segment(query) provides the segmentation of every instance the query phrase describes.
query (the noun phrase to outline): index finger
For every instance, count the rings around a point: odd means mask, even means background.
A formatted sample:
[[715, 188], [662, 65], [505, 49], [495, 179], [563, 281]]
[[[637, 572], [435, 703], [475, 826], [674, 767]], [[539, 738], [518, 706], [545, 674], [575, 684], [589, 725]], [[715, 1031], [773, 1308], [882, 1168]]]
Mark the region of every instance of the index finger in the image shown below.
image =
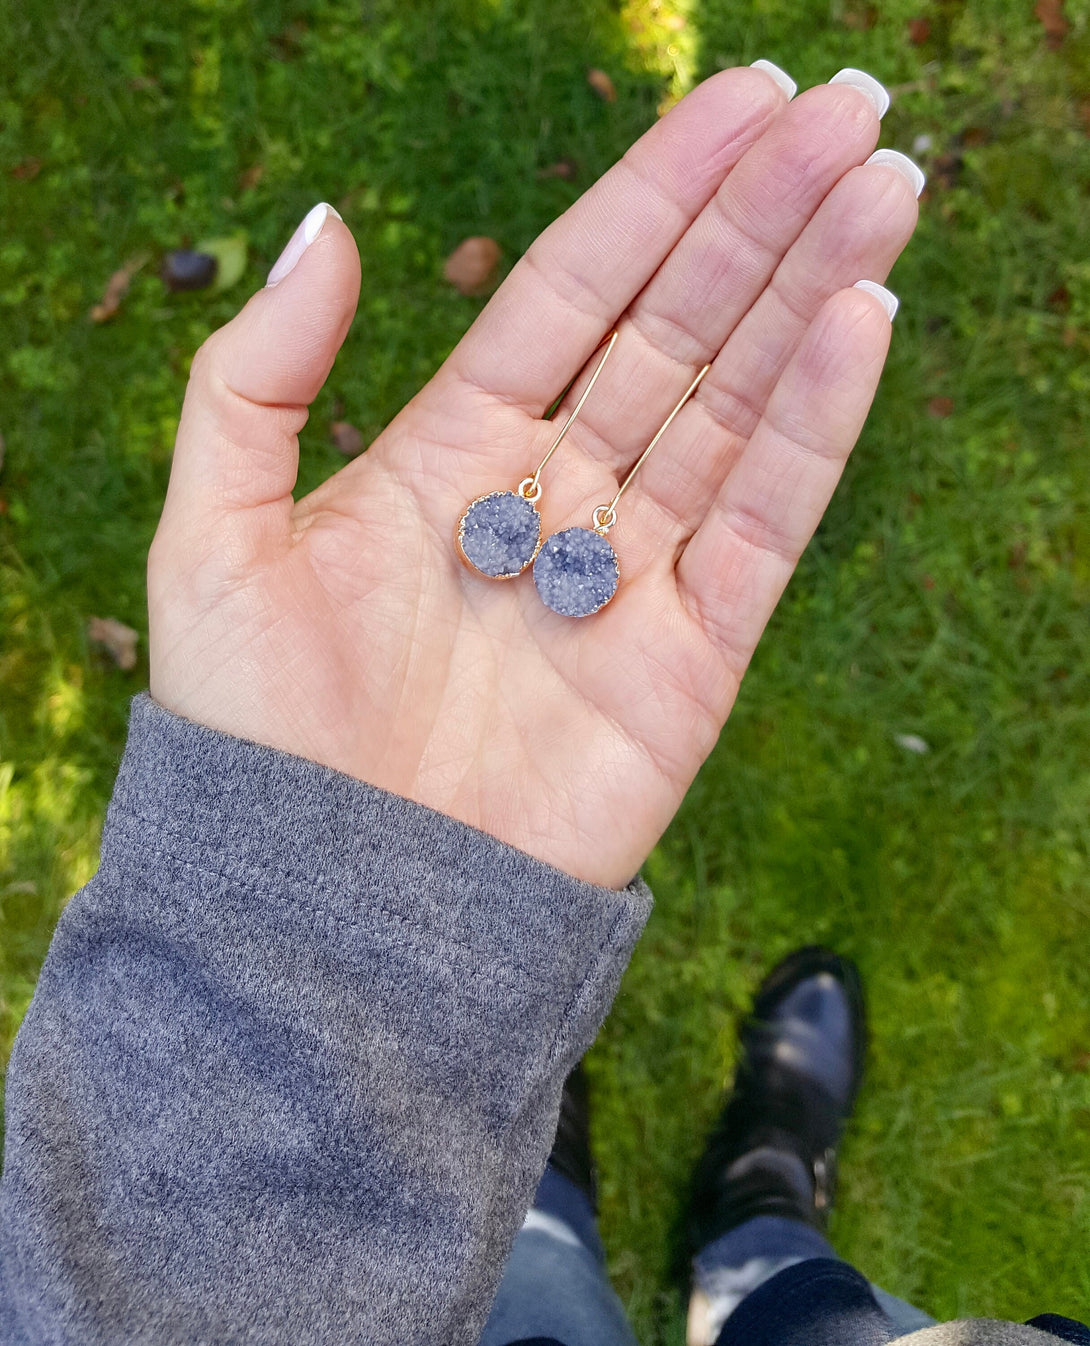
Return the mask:
[[726, 71], [707, 79], [643, 135], [605, 175], [536, 239], [451, 355], [445, 370], [466, 384], [539, 416], [587, 359], [603, 335], [653, 275], [735, 165], [785, 105], [786, 95], [773, 78], [758, 69], [743, 67]]

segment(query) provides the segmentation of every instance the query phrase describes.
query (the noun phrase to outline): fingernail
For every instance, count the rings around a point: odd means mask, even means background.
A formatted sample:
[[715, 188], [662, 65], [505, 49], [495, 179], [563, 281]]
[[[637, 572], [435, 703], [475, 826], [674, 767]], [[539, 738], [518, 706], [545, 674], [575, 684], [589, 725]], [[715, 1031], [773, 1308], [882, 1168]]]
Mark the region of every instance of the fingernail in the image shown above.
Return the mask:
[[926, 177], [918, 165], [906, 155], [893, 149], [878, 149], [865, 162], [869, 164], [876, 164], [888, 166], [903, 174], [910, 184], [916, 197], [919, 198], [926, 184]]
[[890, 97], [884, 86], [864, 71], [852, 68], [844, 68], [829, 80], [829, 84], [844, 84], [858, 89], [871, 99], [880, 119], [890, 107]]
[[885, 287], [875, 282], [863, 279], [857, 282], [852, 286], [876, 297], [882, 304], [886, 311], [890, 321], [892, 322], [899, 308], [899, 298]]
[[340, 214], [330, 205], [323, 202], [313, 207], [297, 228], [288, 243], [268, 274], [266, 287], [274, 286], [285, 278], [295, 267], [309, 245], [319, 237], [328, 215], [341, 220]]
[[769, 61], [762, 59], [751, 62], [751, 67], [762, 71], [769, 75], [785, 93], [788, 100], [792, 99], [797, 91], [797, 83], [781, 68]]

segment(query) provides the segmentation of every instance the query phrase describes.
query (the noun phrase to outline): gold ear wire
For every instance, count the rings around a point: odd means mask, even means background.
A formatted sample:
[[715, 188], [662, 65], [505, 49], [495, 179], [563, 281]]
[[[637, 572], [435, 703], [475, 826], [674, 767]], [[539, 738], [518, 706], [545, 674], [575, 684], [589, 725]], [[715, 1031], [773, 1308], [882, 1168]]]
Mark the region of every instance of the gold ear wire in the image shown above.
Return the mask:
[[539, 478], [544, 469], [575, 421], [594, 386], [619, 336], [619, 332], [615, 328], [596, 349], [600, 349], [602, 344], [606, 344], [606, 349], [582, 395], [548, 450], [531, 476], [524, 479], [517, 488], [520, 495], [525, 499], [535, 502], [540, 498], [541, 491]]
[[592, 514], [593, 529], [603, 535], [615, 524], [617, 504], [645, 461], [678, 414], [695, 393], [711, 366], [707, 363], [697, 375], [687, 390], [628, 473], [610, 502], [606, 505], [597, 507]]
[[610, 502], [592, 510], [592, 528], [573, 526], [552, 535], [540, 548], [534, 562], [534, 582], [543, 603], [558, 615], [576, 617], [592, 615], [611, 601], [619, 585], [620, 571], [618, 558], [606, 535], [616, 522], [617, 504], [643, 464], [678, 414], [695, 393], [711, 366], [704, 365], [624, 479]]

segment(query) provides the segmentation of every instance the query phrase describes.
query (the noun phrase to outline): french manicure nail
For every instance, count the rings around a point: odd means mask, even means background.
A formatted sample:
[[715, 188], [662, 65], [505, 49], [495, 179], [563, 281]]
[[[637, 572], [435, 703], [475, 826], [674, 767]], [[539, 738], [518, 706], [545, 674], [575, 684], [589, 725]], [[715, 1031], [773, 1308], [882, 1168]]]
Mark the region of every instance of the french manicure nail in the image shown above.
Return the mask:
[[797, 83], [782, 69], [768, 60], [760, 59], [751, 63], [751, 67], [762, 71], [770, 76], [785, 93], [789, 101], [794, 97], [797, 91]]
[[926, 177], [918, 165], [906, 155], [896, 150], [883, 148], [875, 151], [865, 162], [869, 164], [876, 164], [888, 166], [903, 174], [912, 186], [915, 196], [919, 198], [926, 184]]
[[860, 69], [846, 68], [839, 71], [829, 80], [829, 84], [844, 84], [859, 89], [872, 101], [880, 119], [890, 107], [890, 96], [884, 86], [872, 76]]
[[297, 228], [288, 243], [268, 274], [266, 287], [274, 286], [284, 279], [295, 267], [309, 245], [317, 239], [329, 215], [339, 220], [341, 215], [330, 205], [323, 202], [313, 207]]
[[875, 282], [864, 279], [855, 283], [853, 287], [875, 296], [882, 304], [886, 311], [890, 321], [892, 322], [899, 308], [899, 298], [885, 287]]

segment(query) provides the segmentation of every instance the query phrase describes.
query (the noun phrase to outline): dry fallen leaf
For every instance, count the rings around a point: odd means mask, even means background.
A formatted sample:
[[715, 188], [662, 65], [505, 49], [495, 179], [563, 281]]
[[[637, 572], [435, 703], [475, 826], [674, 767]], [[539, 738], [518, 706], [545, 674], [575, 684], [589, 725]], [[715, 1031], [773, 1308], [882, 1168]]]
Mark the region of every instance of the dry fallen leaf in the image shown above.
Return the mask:
[[91, 617], [88, 621], [88, 637], [92, 642], [105, 648], [119, 668], [130, 671], [137, 663], [136, 649], [138, 634], [135, 630], [112, 618]]
[[106, 321], [119, 311], [121, 302], [128, 290], [133, 277], [147, 261], [147, 255], [143, 254], [130, 259], [120, 268], [112, 274], [105, 288], [102, 299], [90, 309], [90, 319], [96, 323], [101, 323]]
[[242, 171], [239, 178], [239, 190], [244, 192], [254, 189], [261, 181], [265, 173], [265, 164], [257, 163]]
[[571, 180], [575, 178], [577, 173], [577, 167], [574, 161], [566, 157], [538, 170], [536, 176], [539, 179], [559, 178], [565, 180]]
[[296, 19], [289, 23], [282, 32], [273, 36], [269, 41], [277, 58], [283, 61], [289, 61], [294, 59], [298, 56], [308, 31], [306, 19]]
[[842, 16], [842, 21], [845, 27], [857, 31], [868, 31], [874, 27], [878, 17], [878, 11], [875, 5], [869, 4], [850, 4], [845, 9]]
[[475, 236], [466, 239], [455, 248], [444, 264], [444, 276], [462, 295], [477, 295], [487, 292], [494, 281], [501, 254], [499, 246], [493, 239], [485, 236]]
[[119, 310], [121, 301], [128, 290], [131, 278], [125, 269], [120, 269], [112, 275], [107, 283], [102, 299], [90, 309], [90, 319], [96, 323], [105, 322]]
[[957, 183], [963, 170], [963, 157], [959, 151], [937, 153], [932, 160], [928, 177], [929, 188], [952, 189]]
[[931, 24], [928, 18], [916, 18], [908, 21], [907, 32], [910, 43], [917, 46], [921, 45], [927, 41], [931, 32]]
[[930, 416], [937, 419], [943, 419], [949, 417], [954, 409], [954, 400], [948, 396], [935, 396], [928, 401], [927, 411]]
[[603, 70], [596, 68], [590, 68], [587, 72], [587, 82], [594, 91], [603, 101], [610, 102], [616, 101], [616, 90], [612, 79]]
[[363, 450], [365, 446], [362, 434], [357, 427], [346, 421], [336, 421], [330, 425], [330, 436], [333, 443], [339, 452], [346, 457], [351, 458], [357, 457]]
[[1037, 0], [1033, 10], [1046, 34], [1048, 46], [1053, 49], [1059, 48], [1070, 28], [1070, 24], [1063, 12], [1063, 0]]
[[14, 166], [11, 171], [13, 176], [19, 180], [30, 181], [37, 177], [41, 170], [42, 162], [40, 158], [34, 157], [27, 157]]

